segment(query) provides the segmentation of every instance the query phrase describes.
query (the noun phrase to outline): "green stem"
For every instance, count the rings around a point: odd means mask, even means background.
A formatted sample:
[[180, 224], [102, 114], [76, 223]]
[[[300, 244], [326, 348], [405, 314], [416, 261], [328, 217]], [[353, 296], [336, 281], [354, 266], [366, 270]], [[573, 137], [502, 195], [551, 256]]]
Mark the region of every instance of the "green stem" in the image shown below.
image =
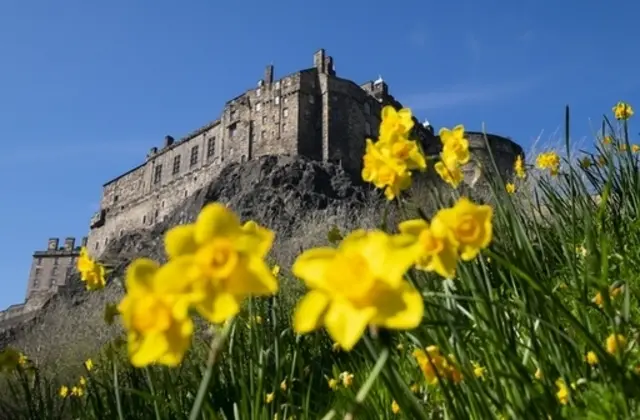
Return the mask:
[[223, 344], [225, 343], [232, 327], [234, 319], [229, 319], [224, 325], [219, 334], [214, 335], [211, 345], [207, 362], [205, 375], [204, 375], [198, 390], [195, 401], [189, 416], [189, 420], [195, 420], [199, 417], [203, 402], [208, 389], [211, 378], [213, 375], [213, 368], [216, 362]]
[[345, 419], [350, 419], [354, 418], [354, 413], [358, 407], [363, 403], [378, 377], [382, 371], [388, 360], [390, 355], [389, 349], [385, 347], [381, 352], [375, 365], [364, 384], [362, 385], [357, 394], [355, 400], [355, 404], [349, 412], [345, 415]]

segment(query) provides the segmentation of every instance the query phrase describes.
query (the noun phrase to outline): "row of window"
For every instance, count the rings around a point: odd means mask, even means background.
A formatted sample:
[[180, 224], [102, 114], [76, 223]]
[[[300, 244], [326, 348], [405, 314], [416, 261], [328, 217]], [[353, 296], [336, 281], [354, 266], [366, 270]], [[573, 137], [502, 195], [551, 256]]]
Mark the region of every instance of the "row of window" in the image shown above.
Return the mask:
[[[191, 148], [189, 164], [189, 167], [192, 168], [198, 164], [199, 158], [199, 147], [200, 146], [196, 145]], [[208, 139], [207, 146], [207, 153], [206, 155], [207, 159], [211, 158], [215, 153], [215, 144], [216, 140], [215, 136]], [[181, 155], [174, 156], [172, 171], [172, 175], [176, 175], [180, 172], [181, 166]], [[154, 184], [160, 183], [162, 179], [162, 164], [158, 164], [154, 169], [154, 176], [153, 180]]]

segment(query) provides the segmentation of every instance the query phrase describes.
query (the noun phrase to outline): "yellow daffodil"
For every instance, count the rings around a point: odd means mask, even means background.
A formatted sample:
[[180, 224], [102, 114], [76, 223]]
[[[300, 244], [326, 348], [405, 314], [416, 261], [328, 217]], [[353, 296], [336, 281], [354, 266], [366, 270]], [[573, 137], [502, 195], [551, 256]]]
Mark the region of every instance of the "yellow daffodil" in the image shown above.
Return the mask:
[[598, 364], [599, 361], [597, 355], [592, 351], [588, 351], [585, 357], [585, 361], [590, 365], [594, 366], [594, 365]]
[[506, 191], [508, 194], [512, 194], [515, 193], [516, 189], [516, 185], [513, 183], [507, 183], [505, 186]]
[[265, 398], [265, 402], [268, 404], [269, 404], [273, 401], [275, 397], [275, 393], [273, 392], [271, 393], [266, 394]]
[[347, 388], [351, 386], [353, 384], [354, 374], [347, 371], [343, 372], [339, 375], [339, 376], [342, 381], [344, 387]]
[[77, 262], [77, 269], [80, 273], [81, 279], [85, 284], [87, 290], [95, 290], [104, 288], [106, 284], [105, 275], [105, 270], [104, 266], [90, 257], [86, 248], [82, 246]]
[[441, 155], [441, 160], [435, 163], [434, 168], [441, 179], [451, 186], [453, 189], [457, 188], [464, 178], [464, 175], [461, 169], [458, 161], [453, 157], [448, 157], [442, 154]]
[[382, 119], [380, 127], [380, 139], [383, 141], [391, 140], [396, 136], [407, 137], [414, 125], [414, 123], [411, 110], [407, 108], [403, 108], [397, 111], [394, 107], [388, 105], [383, 108], [381, 114]]
[[445, 160], [449, 158], [455, 159], [458, 165], [464, 165], [469, 162], [470, 158], [469, 145], [468, 140], [464, 136], [464, 125], [459, 125], [450, 130], [446, 128], [441, 128], [439, 132], [439, 136], [443, 145], [442, 154]]
[[540, 153], [536, 159], [536, 165], [540, 170], [549, 169], [551, 176], [555, 176], [559, 173], [560, 165], [560, 158], [558, 154], [553, 151], [548, 152]]
[[391, 405], [391, 409], [393, 414], [398, 414], [400, 411], [400, 407], [396, 401], [394, 400], [393, 400]]
[[415, 238], [417, 245], [420, 250], [420, 255], [416, 262], [416, 268], [429, 272], [433, 271], [445, 278], [451, 278], [455, 277], [455, 273], [457, 261], [457, 250], [458, 244], [450, 229], [443, 223], [442, 219], [435, 217], [431, 224], [422, 219], [416, 219], [402, 222], [399, 226], [400, 232], [411, 235]]
[[278, 283], [265, 259], [272, 246], [275, 237], [275, 233], [251, 221], [241, 224], [237, 216], [223, 204], [213, 203], [205, 206], [194, 223], [175, 227], [165, 234], [165, 248], [171, 264], [175, 263], [183, 272], [173, 279], [173, 283], [188, 283], [198, 290], [202, 299], [195, 303], [195, 307], [202, 316], [214, 323], [221, 323], [236, 315], [244, 298], [250, 295], [260, 296], [273, 295], [278, 291]]
[[487, 205], [477, 205], [467, 198], [461, 197], [452, 208], [440, 209], [432, 221], [432, 225], [436, 223], [436, 220], [449, 228], [459, 246], [460, 258], [465, 261], [469, 261], [475, 258], [481, 250], [487, 247], [490, 243], [492, 239], [492, 225], [493, 209]]
[[617, 120], [627, 120], [634, 115], [634, 111], [630, 105], [624, 102], [618, 102], [612, 109]]
[[69, 394], [69, 389], [67, 386], [63, 385], [64, 386], [61, 386], [58, 393], [61, 398], [66, 398]]
[[526, 173], [524, 161], [522, 156], [518, 155], [514, 163], [514, 171], [517, 178], [523, 179], [526, 177]]
[[568, 404], [569, 400], [569, 389], [563, 379], [559, 379], [555, 382], [557, 389], [556, 395], [559, 402], [564, 405]]
[[126, 274], [126, 285], [127, 293], [120, 303], [118, 308], [122, 316], [123, 324], [127, 331], [129, 356], [132, 364], [137, 367], [143, 367], [155, 362], [169, 366], [178, 366], [190, 345], [194, 326], [189, 314], [190, 305], [197, 301], [201, 297], [190, 290], [191, 285], [185, 275], [192, 267], [181, 260], [171, 262], [161, 267], [152, 260], [142, 258], [134, 261], [128, 268]]
[[338, 380], [334, 378], [332, 378], [328, 380], [328, 385], [331, 390], [337, 390], [338, 386]]
[[437, 346], [430, 346], [426, 348], [426, 352], [420, 349], [414, 350], [413, 355], [417, 362], [427, 381], [430, 385], [434, 385], [443, 379], [450, 380], [457, 383], [462, 379], [462, 377], [459, 371], [447, 357], [443, 356]]
[[93, 369], [94, 365], [92, 359], [88, 359], [84, 362], [84, 366], [87, 371], [91, 371]]
[[623, 351], [626, 346], [627, 342], [626, 338], [620, 334], [611, 334], [606, 340], [605, 344], [607, 352], [613, 355]]
[[404, 274], [417, 259], [419, 251], [410, 235], [389, 235], [382, 231], [369, 231], [359, 230], [351, 233], [340, 243], [338, 248], [323, 247], [307, 250], [298, 257], [292, 267], [293, 274], [302, 279], [310, 290], [298, 304], [294, 313], [293, 326], [296, 333], [307, 333], [324, 326], [332, 339], [348, 352], [358, 342], [368, 325], [381, 326], [390, 329], [411, 329], [420, 324], [424, 310], [423, 301], [419, 292], [403, 278]]

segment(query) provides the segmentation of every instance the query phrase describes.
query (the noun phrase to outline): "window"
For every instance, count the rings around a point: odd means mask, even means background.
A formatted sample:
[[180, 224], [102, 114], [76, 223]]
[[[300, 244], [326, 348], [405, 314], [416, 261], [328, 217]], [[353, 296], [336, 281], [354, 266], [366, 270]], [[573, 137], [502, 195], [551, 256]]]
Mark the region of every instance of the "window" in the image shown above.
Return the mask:
[[315, 102], [315, 97], [312, 95], [310, 95], [309, 98], [309, 102], [310, 104], [314, 104]]
[[256, 106], [256, 111], [260, 111], [261, 109], [261, 103], [257, 103]]
[[42, 261], [42, 257], [41, 259], [40, 257], [36, 259], [36, 265], [39, 265], [37, 266], [41, 265]]
[[36, 268], [34, 274], [34, 278], [37, 279], [39, 278], [41, 271], [41, 269], [40, 268]]
[[174, 157], [172, 174], [175, 175], [179, 173], [180, 171], [181, 159], [181, 155], [179, 155]]
[[192, 167], [196, 165], [198, 162], [198, 146], [193, 146], [191, 150], [190, 162], [190, 166]]
[[121, 229], [119, 232], [119, 237], [122, 237], [124, 233], [123, 229], [122, 231]]
[[157, 184], [161, 182], [162, 176], [162, 166], [163, 165], [159, 164], [155, 167], [154, 178], [154, 184]]
[[370, 136], [371, 134], [371, 127], [370, 123], [365, 121], [365, 135]]
[[119, 197], [118, 195], [115, 195], [113, 201], [115, 203], [118, 201]]
[[370, 115], [371, 113], [370, 103], [366, 102], [364, 104], [364, 112], [366, 115]]
[[256, 96], [259, 97], [261, 96], [261, 90], [259, 87], [256, 91]]
[[58, 267], [54, 266], [52, 269], [51, 274], [52, 277], [54, 277], [58, 275]]
[[155, 212], [155, 217], [157, 220], [157, 218], [159, 214], [159, 210], [156, 209]]
[[236, 118], [236, 110], [231, 110], [230, 113], [230, 117], [232, 120]]
[[247, 156], [243, 155], [241, 157], [241, 161], [243, 164], [246, 160], [246, 157]]
[[265, 139], [266, 137], [266, 132], [264, 129], [261, 133], [261, 139]]
[[212, 137], [208, 139], [207, 153], [207, 157], [210, 157], [214, 155], [215, 151], [215, 137]]
[[267, 118], [268, 117], [264, 116], [262, 118], [262, 124], [266, 124], [267, 122]]
[[143, 225], [146, 224], [146, 215], [144, 215], [142, 221]]
[[287, 117], [289, 112], [288, 113], [288, 108], [283, 108], [283, 116], [286, 117]]
[[165, 201], [162, 201], [161, 204], [161, 208], [164, 208], [165, 206]]
[[280, 81], [276, 81], [278, 82], [275, 82], [275, 89], [280, 89]]
[[233, 123], [235, 124], [230, 125], [229, 128], [229, 137], [232, 138], [234, 137], [236, 131], [237, 125], [237, 124]]
[[280, 104], [280, 97], [278, 96], [276, 96], [274, 102], [275, 100], [275, 103], [276, 105]]
[[282, 130], [283, 132], [286, 131], [287, 127], [287, 124], [285, 123], [283, 124], [282, 125]]
[[100, 243], [96, 242], [94, 248], [96, 251], [99, 249], [99, 244]]
[[283, 103], [285, 103], [286, 104], [288, 100], [287, 96], [286, 96], [284, 97], [283, 98]]

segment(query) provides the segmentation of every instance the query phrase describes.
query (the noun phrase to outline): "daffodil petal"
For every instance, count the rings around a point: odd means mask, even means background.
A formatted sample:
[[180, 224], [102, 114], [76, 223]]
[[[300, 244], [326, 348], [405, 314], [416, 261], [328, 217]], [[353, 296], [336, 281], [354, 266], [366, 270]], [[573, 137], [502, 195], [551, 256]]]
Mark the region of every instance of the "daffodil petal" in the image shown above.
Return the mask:
[[305, 295], [298, 303], [294, 312], [293, 323], [293, 328], [296, 333], [302, 334], [310, 332], [318, 328], [322, 325], [323, 317], [329, 303], [328, 297], [320, 291], [312, 290]]
[[175, 258], [187, 254], [192, 254], [196, 252], [197, 246], [195, 239], [195, 224], [189, 224], [187, 225], [182, 225], [174, 227], [167, 232], [164, 240], [166, 253], [169, 259]]
[[206, 205], [199, 214], [195, 224], [195, 240], [197, 244], [201, 245], [216, 237], [227, 237], [237, 234], [241, 228], [239, 219], [233, 212], [221, 203], [212, 203]]
[[297, 277], [303, 280], [306, 285], [310, 288], [321, 288], [324, 286], [327, 272], [330, 263], [336, 255], [336, 249], [328, 247], [321, 247], [308, 250], [298, 256], [292, 267], [292, 273]]
[[398, 226], [400, 232], [402, 233], [409, 234], [415, 236], [419, 236], [421, 232], [429, 227], [429, 223], [423, 219], [411, 219], [413, 220], [402, 221]]
[[200, 314], [214, 324], [219, 324], [224, 322], [238, 313], [240, 309], [239, 298], [242, 298], [232, 294], [223, 292], [216, 292], [211, 296], [196, 305], [196, 308]]
[[161, 334], [155, 334], [144, 337], [141, 337], [139, 342], [134, 351], [130, 356], [131, 364], [136, 367], [144, 367], [158, 360], [167, 350], [169, 346], [168, 342], [165, 336]]
[[152, 289], [152, 285], [154, 277], [159, 267], [159, 263], [147, 258], [140, 258], [133, 261], [127, 268], [125, 278], [125, 282], [127, 293], [131, 293], [144, 292]]
[[346, 351], [351, 350], [360, 339], [364, 333], [368, 324], [374, 316], [376, 311], [374, 307], [361, 308], [354, 308], [349, 302], [341, 301], [333, 301], [326, 312], [324, 322], [326, 328], [332, 339], [336, 342]]
[[372, 323], [392, 329], [412, 329], [416, 327], [421, 323], [424, 312], [424, 303], [421, 294], [410, 284], [406, 282], [398, 290], [385, 294], [377, 303], [377, 307], [378, 311]]

